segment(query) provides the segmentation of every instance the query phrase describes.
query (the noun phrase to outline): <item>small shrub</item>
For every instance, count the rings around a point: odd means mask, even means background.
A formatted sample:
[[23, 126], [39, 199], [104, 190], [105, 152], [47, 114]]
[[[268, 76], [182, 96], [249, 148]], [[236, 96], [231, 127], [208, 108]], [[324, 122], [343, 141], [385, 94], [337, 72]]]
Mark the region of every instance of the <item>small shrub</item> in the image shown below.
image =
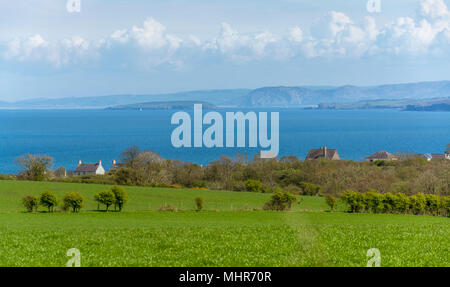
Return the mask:
[[56, 207], [58, 204], [58, 199], [54, 193], [50, 191], [44, 191], [41, 195], [40, 200], [40, 204], [48, 208], [48, 212], [53, 212], [55, 206]]
[[199, 197], [196, 197], [195, 199], [196, 211], [201, 211], [203, 208], [204, 201], [203, 198]]
[[327, 204], [330, 208], [331, 211], [333, 211], [337, 203], [337, 199], [333, 196], [331, 195], [327, 195], [325, 198]]
[[73, 192], [68, 192], [63, 198], [63, 208], [66, 210], [72, 209], [73, 212], [79, 212], [82, 207], [84, 207], [85, 201], [85, 199], [83, 195], [79, 193]]
[[272, 194], [271, 199], [270, 201], [264, 204], [263, 209], [266, 210], [284, 211], [290, 209], [292, 205], [297, 199], [294, 195], [288, 192], [281, 192], [279, 191]]
[[36, 197], [32, 195], [26, 195], [22, 200], [23, 205], [24, 205], [28, 212], [31, 212], [36, 211], [39, 205], [39, 198]]
[[246, 191], [251, 192], [258, 192], [258, 193], [262, 192], [263, 189], [262, 184], [259, 180], [254, 180], [250, 179], [246, 181], [245, 185]]

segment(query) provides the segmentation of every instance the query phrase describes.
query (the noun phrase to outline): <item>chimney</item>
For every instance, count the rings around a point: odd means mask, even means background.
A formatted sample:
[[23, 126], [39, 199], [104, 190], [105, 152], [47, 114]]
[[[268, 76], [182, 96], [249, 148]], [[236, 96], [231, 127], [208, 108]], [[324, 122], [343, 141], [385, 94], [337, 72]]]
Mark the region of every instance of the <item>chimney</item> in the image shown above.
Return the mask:
[[116, 160], [113, 160], [112, 163], [114, 165], [116, 165]]
[[82, 161], [80, 159], [78, 162], [78, 165], [81, 165], [82, 163]]
[[327, 147], [325, 146], [323, 147], [324, 153], [325, 158], [327, 155]]
[[99, 166], [101, 166], [102, 165], [102, 161], [100, 159], [99, 161]]

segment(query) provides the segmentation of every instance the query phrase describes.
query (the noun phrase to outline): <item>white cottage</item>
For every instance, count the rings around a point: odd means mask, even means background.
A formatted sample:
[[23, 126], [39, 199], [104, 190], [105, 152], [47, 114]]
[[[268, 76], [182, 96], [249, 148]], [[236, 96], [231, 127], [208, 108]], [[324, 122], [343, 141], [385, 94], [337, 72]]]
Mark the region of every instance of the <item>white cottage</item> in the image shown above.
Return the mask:
[[103, 168], [101, 160], [97, 163], [83, 163], [80, 159], [78, 165], [74, 173], [76, 175], [104, 175], [105, 173], [105, 169]]

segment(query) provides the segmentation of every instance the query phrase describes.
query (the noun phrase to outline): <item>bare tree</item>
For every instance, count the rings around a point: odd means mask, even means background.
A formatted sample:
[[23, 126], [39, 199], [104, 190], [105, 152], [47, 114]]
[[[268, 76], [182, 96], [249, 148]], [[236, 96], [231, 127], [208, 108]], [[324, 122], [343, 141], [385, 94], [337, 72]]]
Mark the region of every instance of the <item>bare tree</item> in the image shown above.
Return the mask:
[[125, 165], [128, 167], [132, 168], [135, 166], [137, 158], [140, 152], [139, 147], [137, 146], [132, 146], [128, 148], [120, 154], [120, 161]]
[[27, 154], [19, 157], [15, 159], [16, 164], [22, 168], [20, 175], [29, 180], [41, 181], [46, 179], [49, 175], [50, 170], [53, 165], [53, 158], [49, 156], [45, 155], [35, 155]]

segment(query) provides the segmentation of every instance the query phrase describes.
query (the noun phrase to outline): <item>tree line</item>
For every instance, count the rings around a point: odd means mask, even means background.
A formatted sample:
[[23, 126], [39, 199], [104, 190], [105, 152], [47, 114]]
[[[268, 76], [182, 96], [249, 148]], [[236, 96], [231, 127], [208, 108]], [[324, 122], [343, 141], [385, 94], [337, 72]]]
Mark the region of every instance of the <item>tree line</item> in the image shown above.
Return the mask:
[[[22, 198], [22, 203], [28, 212], [34, 212], [38, 211], [39, 206], [43, 206], [47, 208], [47, 212], [52, 213], [59, 206], [62, 211], [66, 211], [79, 212], [85, 205], [85, 198], [81, 193], [73, 192], [66, 193], [61, 201], [52, 191], [48, 190], [43, 192], [40, 196], [28, 195]], [[114, 210], [119, 212], [123, 210], [124, 205], [128, 202], [129, 198], [127, 193], [123, 187], [115, 186], [110, 189], [102, 191], [94, 195], [94, 199], [98, 204], [97, 209], [100, 209], [100, 205], [104, 205], [106, 213], [108, 211], [110, 206], [114, 204]]]
[[283, 157], [279, 160], [273, 159], [261, 159], [257, 157], [250, 159], [243, 155], [237, 154], [234, 158], [223, 156], [205, 166], [201, 166], [195, 163], [166, 159], [151, 151], [141, 150], [136, 146], [126, 149], [120, 156], [121, 168], [110, 172], [102, 176], [87, 175], [65, 177], [61, 168], [51, 171], [52, 159], [46, 156], [26, 155], [18, 159], [22, 170], [16, 178], [27, 180], [45, 180], [126, 185], [208, 189], [273, 193], [282, 190], [288, 191], [293, 194], [308, 195], [328, 195], [337, 196], [347, 190], [363, 193], [373, 190], [383, 194], [387, 193], [413, 195], [419, 193], [441, 195], [450, 195], [450, 160], [445, 159], [428, 161], [423, 158], [415, 158], [404, 154], [401, 160], [395, 161], [384, 161], [366, 162], [341, 160], [337, 161], [320, 160], [302, 161], [294, 156]]

